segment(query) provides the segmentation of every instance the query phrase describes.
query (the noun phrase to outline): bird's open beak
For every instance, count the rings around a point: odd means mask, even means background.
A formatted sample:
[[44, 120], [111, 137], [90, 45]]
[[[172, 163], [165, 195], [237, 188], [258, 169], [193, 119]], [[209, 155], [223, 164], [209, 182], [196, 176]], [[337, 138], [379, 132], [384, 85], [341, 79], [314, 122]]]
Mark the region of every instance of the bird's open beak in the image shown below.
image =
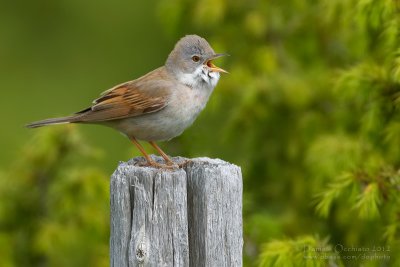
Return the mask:
[[229, 56], [229, 55], [224, 53], [221, 53], [213, 55], [211, 57], [210, 56], [206, 62], [207, 67], [208, 66], [210, 70], [214, 72], [218, 72], [229, 73], [229, 72], [225, 70], [214, 65], [211, 61], [217, 58], [224, 56]]

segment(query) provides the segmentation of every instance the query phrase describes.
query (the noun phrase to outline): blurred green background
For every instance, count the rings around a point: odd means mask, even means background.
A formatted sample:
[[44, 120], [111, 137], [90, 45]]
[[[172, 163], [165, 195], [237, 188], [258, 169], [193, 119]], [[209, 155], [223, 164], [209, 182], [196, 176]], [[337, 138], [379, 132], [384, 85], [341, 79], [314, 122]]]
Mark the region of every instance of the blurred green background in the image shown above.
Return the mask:
[[217, 52], [228, 52], [232, 57], [219, 60], [218, 64], [232, 73], [222, 77], [206, 108], [192, 127], [179, 137], [161, 145], [170, 155], [218, 157], [241, 166], [244, 179], [244, 266], [400, 266], [399, 226], [400, 214], [400, 55], [400, 2], [391, 0], [302, 0], [256, 1], [223, 0], [99, 1], [20, 1], [0, 0], [0, 112], [3, 125], [0, 143], [0, 266], [108, 266], [109, 210], [109, 177], [119, 162], [140, 155], [127, 139], [110, 129], [99, 126], [58, 126], [34, 130], [26, 129], [22, 125], [34, 120], [69, 114], [86, 107], [103, 91], [119, 83], [136, 78], [163, 64], [169, 52], [180, 37], [194, 33], [206, 38]]

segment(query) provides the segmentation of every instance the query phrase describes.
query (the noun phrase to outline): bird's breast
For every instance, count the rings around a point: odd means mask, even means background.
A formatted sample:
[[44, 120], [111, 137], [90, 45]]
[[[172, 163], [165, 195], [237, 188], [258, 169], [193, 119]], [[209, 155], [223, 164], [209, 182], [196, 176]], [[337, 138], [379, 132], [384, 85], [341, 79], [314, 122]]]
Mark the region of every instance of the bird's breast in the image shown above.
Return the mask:
[[178, 86], [172, 93], [167, 105], [162, 109], [156, 112], [130, 118], [124, 119], [114, 122], [110, 126], [116, 128], [128, 136], [133, 136], [141, 140], [155, 141], [160, 140], [168, 140], [180, 135], [182, 132], [192, 124], [199, 114], [204, 108], [212, 91], [212, 88], [192, 88], [185, 86]]
[[196, 118], [199, 114], [205, 107], [212, 91], [212, 88], [206, 88], [202, 87], [194, 88], [186, 87], [186, 85], [183, 89], [179, 90], [172, 101], [176, 101], [176, 103], [171, 103], [173, 107], [177, 107], [176, 114], [184, 124], [188, 124], [187, 126], [191, 125]]

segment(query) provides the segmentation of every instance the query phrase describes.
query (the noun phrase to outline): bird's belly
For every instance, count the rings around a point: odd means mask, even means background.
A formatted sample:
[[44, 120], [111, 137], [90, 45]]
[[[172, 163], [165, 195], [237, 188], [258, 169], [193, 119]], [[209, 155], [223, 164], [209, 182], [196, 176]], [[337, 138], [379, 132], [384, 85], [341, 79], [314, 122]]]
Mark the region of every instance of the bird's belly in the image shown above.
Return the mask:
[[184, 130], [192, 124], [204, 107], [208, 97], [205, 99], [196, 99], [199, 101], [191, 101], [179, 99], [174, 99], [175, 103], [171, 103], [161, 110], [156, 112], [139, 116], [119, 120], [114, 122], [110, 125], [118, 130], [128, 136], [132, 136], [140, 140], [151, 141], [159, 141], [168, 140], [180, 135]]

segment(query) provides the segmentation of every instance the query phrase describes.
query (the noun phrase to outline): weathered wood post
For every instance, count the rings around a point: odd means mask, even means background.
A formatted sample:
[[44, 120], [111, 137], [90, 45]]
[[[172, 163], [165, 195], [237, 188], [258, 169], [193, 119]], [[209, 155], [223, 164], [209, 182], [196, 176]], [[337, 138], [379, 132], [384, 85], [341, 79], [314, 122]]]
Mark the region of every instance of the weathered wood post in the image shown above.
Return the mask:
[[[110, 245], [110, 261], [112, 267], [145, 266], [188, 266], [192, 267], [213, 266], [221, 267], [242, 266], [242, 178], [240, 168], [234, 165], [218, 159], [200, 158], [192, 159], [183, 169], [169, 170], [163, 170], [138, 166], [142, 158], [136, 158], [128, 162], [121, 163], [111, 178], [111, 222]], [[184, 158], [174, 158], [174, 162], [182, 162]]]

